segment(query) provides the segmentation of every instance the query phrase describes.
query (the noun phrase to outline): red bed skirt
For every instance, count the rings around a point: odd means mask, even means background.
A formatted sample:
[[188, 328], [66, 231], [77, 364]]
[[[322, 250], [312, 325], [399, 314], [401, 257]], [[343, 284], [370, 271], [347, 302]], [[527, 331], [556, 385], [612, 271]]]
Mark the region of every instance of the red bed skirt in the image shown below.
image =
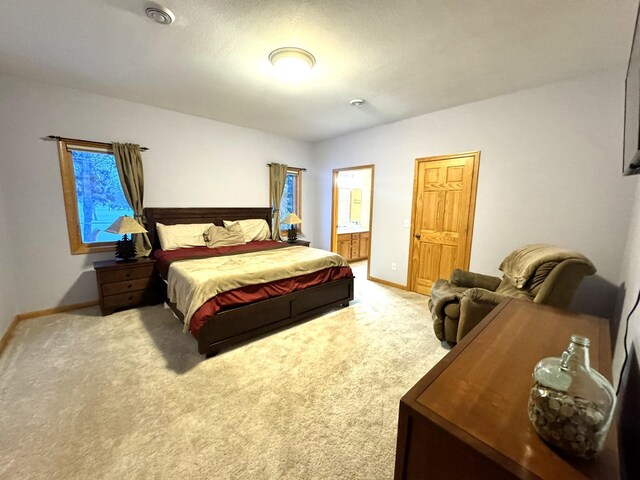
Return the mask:
[[209, 300], [198, 309], [191, 319], [189, 327], [192, 334], [197, 337], [198, 332], [207, 321], [211, 317], [221, 310], [236, 307], [301, 290], [340, 279], [354, 277], [350, 267], [331, 267], [320, 271], [295, 277], [283, 279], [272, 282], [244, 287], [221, 293]]

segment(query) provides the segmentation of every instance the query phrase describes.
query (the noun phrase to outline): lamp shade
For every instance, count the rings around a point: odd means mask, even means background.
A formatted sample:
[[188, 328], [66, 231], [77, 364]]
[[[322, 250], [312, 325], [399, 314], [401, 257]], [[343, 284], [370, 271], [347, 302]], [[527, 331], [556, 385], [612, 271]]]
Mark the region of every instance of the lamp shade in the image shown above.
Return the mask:
[[136, 220], [130, 217], [126, 216], [120, 216], [115, 222], [106, 229], [107, 232], [122, 235], [126, 234], [143, 233], [148, 232]]
[[284, 218], [281, 222], [281, 224], [300, 224], [303, 222], [302, 221], [296, 214], [292, 212]]

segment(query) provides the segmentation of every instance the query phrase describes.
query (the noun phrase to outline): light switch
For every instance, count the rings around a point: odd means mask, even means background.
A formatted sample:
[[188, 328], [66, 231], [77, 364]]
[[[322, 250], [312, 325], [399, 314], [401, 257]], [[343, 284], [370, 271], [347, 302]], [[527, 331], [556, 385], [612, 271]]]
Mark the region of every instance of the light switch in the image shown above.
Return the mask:
[[408, 228], [410, 227], [410, 220], [408, 219], [404, 219], [403, 223], [403, 227]]

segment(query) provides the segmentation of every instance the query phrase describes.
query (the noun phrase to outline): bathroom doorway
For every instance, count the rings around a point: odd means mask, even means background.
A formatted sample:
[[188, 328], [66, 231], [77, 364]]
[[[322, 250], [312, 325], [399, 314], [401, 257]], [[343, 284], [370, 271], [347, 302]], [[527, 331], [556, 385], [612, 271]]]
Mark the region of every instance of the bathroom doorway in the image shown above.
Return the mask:
[[367, 278], [369, 275], [369, 264], [371, 253], [374, 171], [374, 165], [365, 165], [354, 167], [333, 169], [333, 195], [331, 241], [331, 250], [343, 256], [348, 262], [362, 266], [366, 263]]

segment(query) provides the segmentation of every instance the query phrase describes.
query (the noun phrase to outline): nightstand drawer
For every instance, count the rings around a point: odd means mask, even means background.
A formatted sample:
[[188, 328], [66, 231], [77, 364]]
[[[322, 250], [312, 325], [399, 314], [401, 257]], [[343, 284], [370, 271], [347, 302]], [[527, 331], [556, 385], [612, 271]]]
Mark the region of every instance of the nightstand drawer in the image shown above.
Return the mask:
[[145, 277], [147, 278], [142, 278], [125, 281], [110, 283], [103, 284], [102, 288], [102, 292], [104, 296], [134, 291], [139, 290], [144, 290], [148, 287], [151, 282], [151, 277]]
[[158, 289], [157, 279], [154, 275], [155, 260], [148, 258], [140, 258], [133, 261], [125, 262], [118, 262], [114, 260], [107, 260], [94, 262], [94, 268], [96, 272], [98, 290], [100, 301], [100, 307], [102, 315], [108, 315], [119, 309], [135, 307], [144, 304], [151, 304], [160, 303], [161, 295]]
[[120, 268], [99, 272], [100, 279], [101, 283], [108, 283], [124, 281], [137, 278], [151, 277], [153, 270], [153, 264], [133, 267], [127, 268]]
[[133, 291], [133, 292], [111, 295], [103, 297], [103, 302], [104, 308], [109, 309], [119, 307], [132, 306], [141, 304], [145, 299], [147, 292], [144, 290]]

